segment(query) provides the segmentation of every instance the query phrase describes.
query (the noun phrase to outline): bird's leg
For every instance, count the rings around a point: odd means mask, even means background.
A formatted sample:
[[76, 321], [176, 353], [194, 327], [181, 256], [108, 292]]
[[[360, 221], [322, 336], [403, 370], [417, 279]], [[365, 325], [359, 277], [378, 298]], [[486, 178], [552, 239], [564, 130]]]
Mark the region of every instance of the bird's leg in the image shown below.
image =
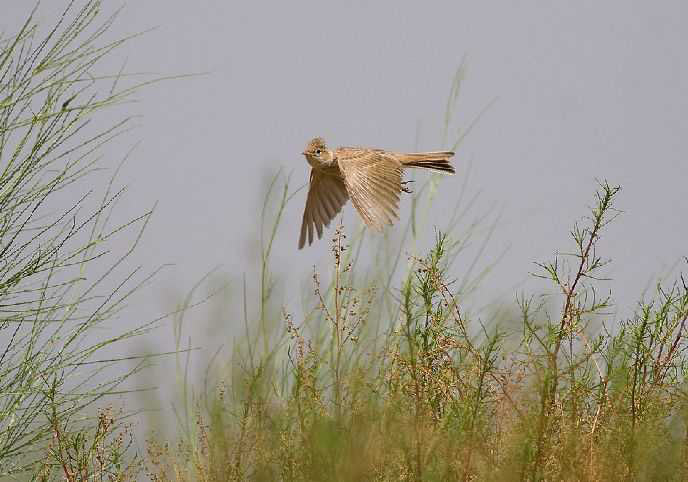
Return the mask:
[[408, 186], [407, 188], [407, 184], [415, 182], [412, 180], [408, 180], [406, 181], [402, 181], [401, 184], [401, 191], [410, 194], [414, 193], [413, 192]]

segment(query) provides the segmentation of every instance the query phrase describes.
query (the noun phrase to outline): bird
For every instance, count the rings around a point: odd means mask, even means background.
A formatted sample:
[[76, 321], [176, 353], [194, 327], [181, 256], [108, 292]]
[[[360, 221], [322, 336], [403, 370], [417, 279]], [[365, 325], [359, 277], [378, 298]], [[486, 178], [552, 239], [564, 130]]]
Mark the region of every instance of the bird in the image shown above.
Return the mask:
[[330, 150], [322, 137], [316, 137], [309, 141], [303, 153], [311, 168], [308, 193], [302, 221], [298, 247], [300, 251], [308, 241], [309, 246], [313, 243], [316, 233], [318, 239], [322, 238], [323, 230], [340, 211], [349, 199], [366, 225], [380, 233], [385, 225], [392, 225], [399, 218], [398, 212], [400, 192], [410, 192], [406, 187], [406, 182], [402, 181], [404, 170], [408, 168], [419, 168], [447, 174], [455, 174], [455, 170], [449, 161], [454, 155], [453, 151], [406, 153], [366, 147], [341, 147]]

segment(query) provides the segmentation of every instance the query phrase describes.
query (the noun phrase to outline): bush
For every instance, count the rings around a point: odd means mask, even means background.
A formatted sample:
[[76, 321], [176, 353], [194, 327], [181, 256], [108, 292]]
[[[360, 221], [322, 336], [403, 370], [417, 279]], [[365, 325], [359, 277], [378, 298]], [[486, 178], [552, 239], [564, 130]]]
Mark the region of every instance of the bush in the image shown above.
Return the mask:
[[[605, 328], [615, 321], [607, 311], [611, 298], [598, 294], [607, 261], [600, 255], [602, 235], [618, 214], [614, 206], [620, 188], [601, 182], [591, 214], [572, 228], [573, 251], [539, 266], [541, 276], [555, 287], [547, 305], [536, 297], [519, 296], [520, 318], [515, 329], [489, 328], [463, 311], [459, 287], [450, 276], [450, 266], [464, 243], [438, 231], [433, 248], [423, 257], [411, 256], [398, 290], [380, 292], [359, 256], [361, 239], [348, 242], [341, 225], [332, 239], [332, 269], [327, 283], [314, 271], [312, 298], [301, 323], [284, 311], [282, 330], [266, 338], [260, 332], [237, 348], [232, 372], [218, 382], [218, 390], [195, 397], [195, 429], [185, 434], [177, 448], [152, 443], [150, 474], [154, 480], [651, 480], [682, 480], [686, 478], [685, 395], [685, 326], [688, 315], [688, 288], [682, 278], [669, 287], [658, 285], [656, 300], [641, 305], [636, 315], [611, 333]], [[271, 345], [268, 350], [258, 350], [260, 337]], [[390, 302], [394, 310], [379, 309]]]
[[[31, 15], [15, 35], [0, 39], [0, 478], [34, 472], [42, 480], [64, 477], [69, 480], [82, 480], [95, 474], [125, 474], [128, 470], [121, 454], [126, 445], [113, 434], [122, 434], [121, 417], [112, 417], [110, 409], [100, 408], [100, 415], [89, 416], [87, 409], [107, 395], [117, 393], [119, 385], [142, 366], [125, 365], [113, 352], [126, 340], [147, 330], [145, 325], [106, 337], [92, 335], [95, 329], [113, 325], [126, 302], [142, 283], [136, 269], [130, 272], [124, 263], [137, 243], [151, 212], [118, 225], [112, 223], [113, 210], [125, 189], [115, 190], [114, 177], [107, 183], [95, 176], [102, 165], [102, 148], [130, 129], [131, 116], [104, 126], [99, 118], [105, 110], [128, 101], [143, 83], [121, 86], [129, 81], [123, 74], [105, 76], [98, 74], [100, 63], [128, 40], [104, 41], [115, 16], [103, 19], [100, 1], [90, 0], [79, 9], [71, 2], [54, 27], [44, 35]], [[110, 251], [114, 238], [125, 236], [132, 238], [130, 247], [121, 254]]]

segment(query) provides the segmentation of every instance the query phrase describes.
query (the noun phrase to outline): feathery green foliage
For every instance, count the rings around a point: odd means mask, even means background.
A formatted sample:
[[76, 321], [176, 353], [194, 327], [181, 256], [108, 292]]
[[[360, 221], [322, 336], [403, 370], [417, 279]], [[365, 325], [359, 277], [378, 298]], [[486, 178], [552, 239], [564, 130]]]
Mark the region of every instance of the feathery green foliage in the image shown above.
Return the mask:
[[[34, 21], [35, 9], [17, 33], [0, 40], [0, 478], [35, 472], [37, 479], [85, 480], [98, 474], [126, 474], [131, 460], [125, 461], [126, 443], [120, 436], [122, 417], [112, 417], [108, 409], [102, 409], [99, 416], [89, 416], [87, 409], [104, 396], [121, 391], [120, 384], [142, 365], [124, 365], [112, 349], [147, 330], [151, 325], [126, 330], [115, 328], [118, 316], [128, 299], [149, 277], [127, 267], [125, 262], [135, 247], [151, 213], [147, 212], [122, 224], [112, 224], [112, 213], [125, 189], [115, 190], [114, 175], [109, 183], [96, 175], [101, 166], [102, 148], [129, 130], [131, 116], [104, 126], [98, 115], [108, 108], [126, 103], [141, 84], [131, 84], [124, 75], [99, 76], [100, 64], [129, 39], [105, 40], [115, 16], [103, 18], [101, 1], [90, 0], [77, 7], [71, 1], [53, 27], [45, 33]], [[115, 238], [132, 239], [121, 254], [111, 251]], [[114, 334], [94, 336], [94, 328], [109, 326]]]
[[[310, 306], [301, 321], [283, 311], [283, 330], [270, 336], [268, 351], [237, 350], [232, 372], [219, 382], [217, 391], [196, 397], [194, 440], [183, 439], [178, 449], [152, 443], [150, 475], [155, 480], [682, 480], [686, 479], [685, 334], [688, 311], [688, 287], [682, 277], [670, 287], [658, 285], [655, 300], [641, 304], [633, 318], [618, 323], [609, 312], [610, 296], [600, 294], [607, 260], [601, 255], [603, 234], [618, 214], [615, 205], [620, 188], [601, 182], [591, 213], [571, 230], [573, 251], [537, 266], [555, 290], [546, 303], [538, 297], [519, 296], [520, 319], [503, 327], [488, 327], [463, 312], [460, 288], [451, 277], [450, 266], [462, 244], [448, 233], [437, 232], [433, 248], [424, 256], [410, 255], [399, 288], [380, 294], [376, 278], [356, 274], [369, 269], [358, 262], [361, 237], [349, 242], [340, 225], [332, 239], [332, 269], [327, 282], [315, 271]], [[286, 182], [281, 204], [288, 199]], [[395, 305], [393, 310], [380, 309], [387, 304]], [[255, 337], [247, 345], [256, 347]]]

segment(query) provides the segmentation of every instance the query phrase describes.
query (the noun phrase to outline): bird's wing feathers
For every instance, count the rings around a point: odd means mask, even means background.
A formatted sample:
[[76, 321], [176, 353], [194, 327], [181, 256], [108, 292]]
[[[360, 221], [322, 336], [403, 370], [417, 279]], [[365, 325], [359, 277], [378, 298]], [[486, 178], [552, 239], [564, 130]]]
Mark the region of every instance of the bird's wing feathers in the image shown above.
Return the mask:
[[323, 236], [323, 226], [328, 227], [331, 221], [340, 211], [348, 199], [347, 189], [341, 179], [336, 176], [311, 169], [310, 183], [302, 223], [298, 249], [304, 248], [307, 237], [309, 246], [313, 241], [315, 231], [319, 240]]
[[402, 170], [401, 163], [393, 157], [380, 150], [352, 148], [339, 148], [336, 153], [336, 158], [340, 169], [343, 175], [347, 190], [354, 206], [368, 226], [380, 231], [385, 224], [392, 224], [398, 217], [399, 196], [401, 189]]

